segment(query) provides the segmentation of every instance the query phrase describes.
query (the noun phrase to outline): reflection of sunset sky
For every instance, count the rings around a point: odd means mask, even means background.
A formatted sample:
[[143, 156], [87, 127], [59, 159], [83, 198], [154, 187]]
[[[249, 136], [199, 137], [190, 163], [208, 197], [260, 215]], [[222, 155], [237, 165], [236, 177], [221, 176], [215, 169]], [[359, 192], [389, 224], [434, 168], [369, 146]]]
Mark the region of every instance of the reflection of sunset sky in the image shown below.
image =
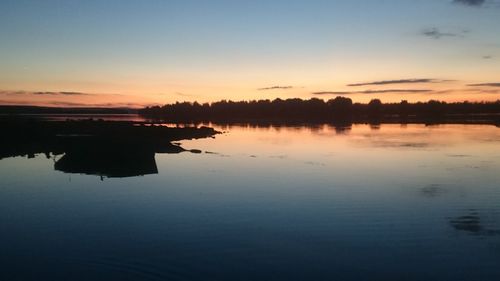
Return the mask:
[[33, 158], [15, 157], [0, 160], [0, 214], [2, 241], [2, 280], [61, 280], [60, 276], [76, 276], [81, 280], [109, 279], [174, 280], [179, 279], [206, 280], [209, 275], [225, 280], [265, 280], [271, 275], [283, 280], [323, 280], [325, 276], [340, 276], [339, 280], [363, 280], [364, 275], [376, 280], [461, 280], [466, 276], [471, 280], [499, 279], [498, 236], [500, 232], [499, 186], [500, 156], [500, 129], [494, 126], [462, 125], [429, 126], [383, 124], [379, 126], [357, 125], [350, 130], [335, 129], [327, 126], [288, 128], [223, 127], [227, 133], [214, 138], [181, 142], [186, 149], [199, 149], [213, 153], [155, 154], [158, 174], [128, 178], [101, 178], [95, 175], [68, 174], [55, 170], [54, 160], [41, 154]]
[[[416, 162], [426, 161], [434, 165], [439, 164], [441, 160], [452, 163], [479, 157], [488, 157], [495, 153], [499, 153], [500, 132], [495, 126], [479, 125], [438, 125], [434, 126], [414, 125], [383, 124], [379, 126], [355, 125], [349, 128], [337, 128], [326, 125], [314, 127], [262, 127], [258, 128], [249, 126], [222, 126], [212, 125], [218, 130], [227, 132], [221, 135], [217, 135], [215, 139], [206, 139], [182, 142], [186, 148], [197, 148], [228, 156], [255, 156], [264, 158], [263, 162], [282, 159], [337, 165], [347, 164], [346, 169], [362, 166], [377, 168], [386, 165], [390, 166], [396, 164], [389, 162], [401, 160], [402, 165], [408, 164], [413, 166], [412, 159]], [[242, 153], [242, 147], [249, 147], [248, 151]], [[247, 161], [257, 161], [252, 157]]]
[[[373, 1], [369, 0], [309, 1], [182, 1], [79, 1], [75, 2], [22, 0], [0, 2], [0, 104], [38, 104], [56, 106], [137, 106], [178, 101], [200, 101], [290, 98], [333, 98], [337, 94], [317, 96], [314, 92], [343, 92], [355, 101], [364, 102], [376, 97], [388, 102], [404, 99], [411, 101], [435, 99], [450, 101], [472, 100], [496, 100], [500, 94], [500, 87], [467, 85], [481, 83], [498, 83], [500, 70], [500, 36], [497, 29], [500, 24], [500, 4], [494, 0], [475, 6], [457, 4], [452, 1]], [[423, 78], [453, 81], [348, 87], [348, 84], [376, 81]], [[34, 95], [29, 92], [80, 92], [88, 95]], [[347, 93], [352, 92], [395, 90], [411, 90], [395, 93]], [[432, 90], [424, 93], [413, 90]], [[12, 94], [23, 90], [26, 94]]]
[[[310, 195], [307, 187], [313, 187], [315, 196], [335, 190], [337, 195], [344, 194], [366, 198], [378, 198], [384, 202], [389, 199], [391, 205], [405, 204], [403, 202], [419, 200], [432, 188], [438, 193], [455, 194], [457, 200], [465, 200], [458, 195], [465, 190], [482, 193], [497, 189], [495, 183], [498, 177], [498, 170], [500, 131], [494, 126], [470, 125], [441, 125], [437, 126], [384, 124], [379, 127], [364, 125], [355, 125], [349, 130], [340, 131], [328, 126], [322, 126], [314, 128], [306, 127], [257, 128], [236, 126], [217, 128], [228, 132], [213, 139], [204, 139], [189, 141], [182, 141], [182, 146], [187, 149], [198, 149], [211, 152], [197, 155], [156, 156], [159, 171], [172, 169], [172, 157], [176, 157], [175, 162], [187, 177], [195, 171], [199, 175], [218, 178], [226, 183], [225, 192], [235, 192], [252, 193], [254, 189], [259, 191], [273, 189], [273, 185], [301, 186], [305, 197]], [[252, 183], [261, 181], [262, 185], [254, 184], [252, 188], [246, 189], [231, 185], [232, 179], [238, 177], [243, 177]], [[455, 197], [449, 198], [450, 204], [455, 204]], [[480, 192], [476, 187], [478, 183], [482, 183]]]

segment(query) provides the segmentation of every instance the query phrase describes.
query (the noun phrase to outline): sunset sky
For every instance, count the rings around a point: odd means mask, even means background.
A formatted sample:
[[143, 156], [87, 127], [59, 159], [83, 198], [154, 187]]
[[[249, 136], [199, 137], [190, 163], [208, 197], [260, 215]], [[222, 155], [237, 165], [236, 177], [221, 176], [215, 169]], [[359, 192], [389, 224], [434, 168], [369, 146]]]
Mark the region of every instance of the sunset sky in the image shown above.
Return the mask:
[[386, 102], [405, 100], [413, 101], [435, 99], [450, 101], [500, 100], [500, 0], [268, 0], [239, 1], [231, 0], [80, 0], [1, 0], [0, 5], [0, 104], [30, 104], [56, 106], [123, 106], [136, 107], [180, 101], [200, 101], [266, 99], [297, 97], [307, 99], [314, 97], [327, 99], [342, 95], [363, 103], [377, 97]]

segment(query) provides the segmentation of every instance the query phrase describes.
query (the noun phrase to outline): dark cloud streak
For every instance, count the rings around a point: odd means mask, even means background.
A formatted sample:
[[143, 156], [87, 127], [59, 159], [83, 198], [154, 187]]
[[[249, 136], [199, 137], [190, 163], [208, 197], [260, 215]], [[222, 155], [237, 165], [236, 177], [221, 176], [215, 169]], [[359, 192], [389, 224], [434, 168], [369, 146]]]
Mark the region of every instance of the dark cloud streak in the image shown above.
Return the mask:
[[24, 95], [51, 96], [88, 96], [93, 95], [88, 93], [74, 92], [64, 92], [66, 91], [61, 92], [57, 92], [39, 91], [34, 92], [28, 91], [0, 91], [1, 96], [2, 95]]
[[474, 7], [478, 7], [483, 5], [486, 1], [484, 0], [453, 0], [452, 3], [457, 4], [465, 5], [467, 6]]
[[[123, 108], [140, 108], [145, 106], [149, 106], [149, 104], [135, 103], [126, 102], [106, 103], [80, 103], [74, 102], [55, 101], [51, 101], [46, 103], [54, 106], [71, 107], [102, 107]], [[156, 104], [151, 104], [154, 105], [158, 105]]]
[[273, 86], [271, 87], [266, 87], [257, 89], [260, 91], [275, 90], [287, 90], [295, 88], [292, 86]]
[[152, 103], [133, 103], [129, 102], [103, 103], [81, 103], [75, 102], [53, 101], [49, 101], [45, 102], [37, 103], [30, 101], [20, 101], [4, 100], [0, 99], [0, 105], [7, 105], [38, 106], [47, 106], [51, 107], [54, 106], [58, 107], [93, 108], [142, 108], [148, 106], [156, 106], [162, 104]]
[[496, 94], [500, 93], [500, 89], [496, 89], [472, 88], [464, 88], [460, 89], [452, 89], [435, 91], [434, 94], [461, 94], [465, 93], [472, 94]]
[[480, 83], [478, 84], [470, 84], [466, 86], [479, 87], [500, 87], [500, 83]]
[[353, 91], [330, 91], [314, 92], [311, 94], [316, 95], [343, 95], [362, 94], [380, 94], [401, 93], [430, 93], [434, 92], [432, 90], [422, 89], [388, 89], [386, 90], [375, 90]]
[[380, 85], [403, 84], [407, 84], [428, 83], [434, 83], [445, 82], [449, 80], [444, 80], [432, 79], [424, 78], [422, 79], [410, 79], [390, 80], [378, 81], [362, 83], [349, 84], [346, 86], [353, 87], [363, 86]]
[[420, 34], [426, 37], [428, 37], [434, 39], [440, 39], [444, 37], [462, 37], [465, 32], [466, 34], [466, 31], [462, 31], [461, 33], [445, 32], [440, 31], [439, 28], [433, 27], [431, 28], [429, 28], [422, 30]]
[[72, 96], [85, 96], [90, 95], [90, 94], [78, 92], [34, 92], [31, 94], [36, 95], [55, 95]]

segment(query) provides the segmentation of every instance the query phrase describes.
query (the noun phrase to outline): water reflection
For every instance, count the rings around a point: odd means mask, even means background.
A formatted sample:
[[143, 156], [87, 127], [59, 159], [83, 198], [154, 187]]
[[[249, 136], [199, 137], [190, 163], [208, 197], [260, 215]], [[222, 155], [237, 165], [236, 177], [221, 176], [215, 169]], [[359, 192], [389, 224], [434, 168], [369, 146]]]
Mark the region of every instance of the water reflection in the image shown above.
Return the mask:
[[451, 219], [450, 224], [457, 230], [464, 231], [473, 234], [478, 234], [483, 231], [483, 227], [481, 224], [481, 220], [477, 212], [473, 211], [470, 214]]
[[154, 152], [129, 151], [125, 153], [121, 152], [90, 153], [82, 151], [74, 152], [66, 152], [63, 157], [56, 161], [54, 165], [55, 170], [67, 173], [74, 173], [92, 175], [97, 175], [103, 177], [128, 177], [141, 176], [149, 174], [157, 174], [158, 170], [154, 156]]
[[[144, 146], [125, 146], [99, 142], [99, 144], [89, 140], [82, 142], [73, 140], [72, 146], [63, 145], [59, 147], [55, 144], [48, 150], [43, 153], [47, 159], [52, 159], [54, 162], [54, 169], [66, 173], [70, 173], [92, 175], [111, 178], [119, 178], [141, 176], [152, 174], [158, 174], [158, 170], [155, 158], [156, 153], [169, 154], [176, 154], [184, 152], [188, 152], [198, 154], [202, 152], [197, 149], [187, 150], [178, 145], [167, 143], [163, 144], [161, 148]], [[15, 148], [20, 152], [18, 154], [8, 153], [9, 157], [24, 156], [28, 158], [35, 158], [36, 152], [25, 153], [32, 147], [21, 147], [19, 146]], [[4, 150], [3, 155], [7, 154]]]
[[[284, 280], [291, 281], [337, 279], [345, 281], [371, 280], [500, 280], [499, 262], [500, 190], [498, 186], [500, 165], [500, 140], [500, 130], [492, 126], [469, 126], [453, 125], [439, 126], [382, 124], [376, 131], [368, 125], [354, 125], [340, 134], [336, 126], [326, 125], [317, 126], [267, 127], [234, 126], [214, 138], [184, 139], [170, 143], [185, 150], [196, 149], [203, 154], [179, 153], [163, 154], [158, 150], [132, 148], [111, 154], [104, 152], [94, 156], [95, 148], [89, 145], [85, 150], [61, 148], [55, 167], [73, 174], [54, 172], [54, 164], [41, 153], [32, 158], [8, 158], [0, 160], [0, 244], [1, 280]], [[80, 173], [114, 176], [155, 173], [154, 176], [118, 178], [103, 181]], [[112, 170], [121, 165], [134, 167], [124, 171]], [[406, 146], [401, 143], [425, 143], [425, 146]], [[55, 150], [48, 150], [52, 159]]]
[[432, 198], [437, 197], [443, 195], [447, 191], [442, 185], [438, 184], [429, 184], [421, 189], [420, 192], [421, 190], [422, 195], [428, 198]]
[[478, 210], [470, 209], [468, 214], [456, 217], [449, 220], [450, 225], [455, 229], [475, 236], [496, 236], [500, 235], [500, 229], [494, 227], [497, 225], [496, 220], [488, 220], [482, 216]]

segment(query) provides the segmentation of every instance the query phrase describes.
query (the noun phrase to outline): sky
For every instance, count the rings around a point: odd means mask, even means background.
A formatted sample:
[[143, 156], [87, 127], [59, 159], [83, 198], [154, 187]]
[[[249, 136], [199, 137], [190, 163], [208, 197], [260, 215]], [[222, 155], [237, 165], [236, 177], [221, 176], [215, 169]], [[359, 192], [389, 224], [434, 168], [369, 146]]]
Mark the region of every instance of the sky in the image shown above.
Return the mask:
[[356, 102], [366, 102], [376, 97], [385, 102], [441, 100], [448, 101], [491, 101], [500, 99], [500, 0], [255, 0], [251, 1], [225, 0], [0, 0], [0, 104], [27, 104], [51, 106], [101, 106], [138, 107], [182, 101], [210, 102], [223, 99], [240, 100], [287, 98], [315, 98], [330, 99], [340, 95], [352, 98]]

